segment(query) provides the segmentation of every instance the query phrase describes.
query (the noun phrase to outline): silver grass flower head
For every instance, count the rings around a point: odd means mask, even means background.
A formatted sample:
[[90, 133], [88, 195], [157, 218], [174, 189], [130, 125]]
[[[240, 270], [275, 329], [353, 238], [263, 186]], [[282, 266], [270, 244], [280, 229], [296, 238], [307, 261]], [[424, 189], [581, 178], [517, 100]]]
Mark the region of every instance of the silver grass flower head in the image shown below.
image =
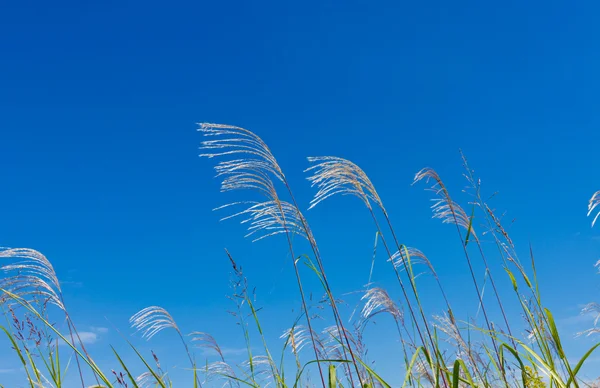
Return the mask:
[[286, 329], [280, 337], [280, 339], [284, 339], [289, 346], [294, 354], [298, 354], [311, 340], [310, 333], [308, 329], [302, 325], [297, 325], [291, 328]]
[[[322, 341], [324, 354], [328, 356], [341, 356], [343, 345], [343, 337], [341, 334], [337, 325], [333, 325], [323, 329], [322, 334], [324, 339]], [[357, 341], [353, 334], [348, 329], [344, 328], [345, 334], [349, 342], [351, 347], [353, 347], [353, 351], [356, 351], [357, 345]]]
[[273, 373], [273, 369], [274, 365], [269, 357], [264, 355], [260, 355], [256, 356], [252, 356], [251, 360], [247, 360], [241, 363], [241, 367], [245, 370], [246, 374], [250, 375], [252, 368], [254, 371], [254, 375], [261, 380], [261, 387], [266, 387], [271, 384], [274, 378]]
[[439, 330], [444, 333], [457, 344], [461, 345], [463, 344], [463, 340], [461, 335], [460, 330], [456, 324], [456, 322], [446, 315], [440, 316], [435, 314], [433, 317], [435, 321], [433, 325]]
[[597, 325], [599, 320], [600, 320], [600, 304], [596, 303], [597, 302], [593, 302], [586, 305], [585, 305], [581, 312], [581, 314], [585, 315], [589, 314], [594, 315], [594, 325]]
[[213, 351], [220, 356], [223, 361], [224, 357], [220, 347], [217, 342], [212, 335], [202, 332], [193, 332], [188, 335], [192, 337], [191, 341], [194, 345], [199, 348], [209, 349]]
[[25, 248], [0, 248], [0, 259], [21, 260], [19, 261], [1, 266], [0, 270], [10, 275], [0, 280], [0, 287], [24, 299], [29, 301], [34, 298], [41, 298], [55, 305], [64, 311], [65, 308], [62, 302], [60, 284], [53, 267], [49, 260], [42, 254], [36, 250]]
[[425, 361], [420, 358], [416, 360], [415, 367], [415, 373], [418, 377], [417, 380], [424, 379], [432, 386], [436, 385], [435, 384], [435, 381], [430, 371], [428, 366]]
[[[588, 216], [589, 216], [597, 209], [600, 204], [600, 191], [597, 191], [592, 197], [589, 202], [588, 207]], [[593, 219], [592, 223], [592, 227], [594, 226], [600, 215], [600, 211], [597, 211], [597, 212]]]
[[[148, 371], [141, 374], [135, 378], [136, 384], [141, 388], [152, 388], [157, 386], [160, 385], [160, 384], [151, 372]], [[164, 376], [159, 376], [159, 377], [164, 384], [164, 380], [165, 376], [163, 375]]]
[[272, 187], [269, 175], [274, 176], [281, 181], [285, 179], [283, 173], [271, 151], [261, 138], [249, 130], [239, 127], [219, 124], [201, 123], [199, 129], [208, 140], [201, 142], [201, 148], [204, 152], [200, 156], [209, 158], [234, 156], [238, 159], [222, 161], [215, 167], [218, 176], [224, 178], [222, 189], [225, 191], [229, 190], [249, 188], [270, 191]]
[[452, 200], [443, 182], [435, 170], [429, 168], [425, 168], [416, 173], [413, 184], [423, 180], [428, 182], [431, 178], [434, 182], [431, 188], [437, 197], [431, 200], [435, 203], [431, 206], [433, 213], [433, 218], [440, 219], [442, 223], [455, 224], [469, 231], [470, 226], [470, 233], [473, 238], [477, 240], [477, 236], [473, 227], [470, 222], [470, 218], [461, 206]]
[[600, 328], [598, 328], [594, 327], [594, 328], [587, 329], [583, 331], [577, 333], [577, 337], [585, 336], [588, 337], [600, 333]]
[[352, 162], [343, 158], [328, 156], [322, 157], [309, 157], [308, 161], [315, 164], [304, 171], [312, 174], [307, 178], [311, 183], [312, 186], [316, 186], [318, 190], [310, 205], [309, 210], [324, 200], [337, 194], [344, 195], [352, 195], [358, 197], [365, 203], [367, 207], [371, 208], [371, 201], [384, 210], [383, 204], [374, 186], [362, 169]]
[[164, 329], [172, 328], [173, 329], [180, 333], [180, 331], [173, 318], [164, 308], [157, 306], [150, 306], [141, 310], [132, 316], [129, 321], [132, 328], [142, 333], [142, 338], [149, 340]]
[[404, 271], [408, 266], [408, 261], [410, 258], [410, 265], [424, 265], [428, 267], [432, 274], [437, 275], [430, 261], [423, 252], [416, 248], [410, 247], [406, 247], [406, 250], [396, 251], [391, 257], [388, 261], [392, 261], [393, 265], [400, 271]]
[[361, 312], [361, 319], [364, 323], [378, 314], [385, 313], [391, 314], [393, 318], [399, 321], [403, 320], [403, 314], [396, 304], [390, 297], [386, 290], [378, 287], [374, 287], [366, 290], [365, 294], [361, 298], [365, 303]]
[[261, 138], [249, 130], [239, 127], [218, 124], [202, 123], [199, 129], [208, 139], [202, 142], [201, 148], [204, 152], [200, 156], [211, 158], [235, 156], [234, 160], [222, 160], [215, 167], [217, 177], [222, 179], [221, 191], [250, 190], [259, 192], [268, 199], [263, 202], [238, 202], [228, 204], [217, 209], [223, 209], [235, 205], [246, 205], [246, 209], [223, 219], [239, 216], [248, 216], [243, 222], [250, 224], [249, 235], [261, 235], [253, 240], [255, 241], [281, 233], [292, 233], [302, 235], [310, 241], [315, 242], [299, 209], [292, 205], [279, 199], [272, 177], [285, 183], [285, 177], [275, 158], [268, 147]]
[[227, 363], [223, 361], [217, 361], [212, 363], [208, 364], [205, 370], [206, 374], [204, 383], [220, 379], [225, 381], [223, 386], [230, 385], [238, 387], [240, 386], [239, 382], [236, 379], [236, 375], [234, 369]]
[[[248, 224], [248, 234], [244, 237], [254, 237], [252, 241], [258, 241], [271, 236], [283, 233], [289, 233], [298, 235], [303, 237], [310, 241], [315, 241], [309, 229], [304, 227], [306, 224], [304, 217], [297, 208], [288, 202], [276, 200], [276, 201], [255, 202], [249, 201], [228, 204], [215, 209], [219, 210], [238, 205], [243, 205], [247, 207], [243, 210], [222, 218], [221, 221], [237, 217], [242, 217], [241, 224]], [[309, 236], [305, 231], [308, 230]]]

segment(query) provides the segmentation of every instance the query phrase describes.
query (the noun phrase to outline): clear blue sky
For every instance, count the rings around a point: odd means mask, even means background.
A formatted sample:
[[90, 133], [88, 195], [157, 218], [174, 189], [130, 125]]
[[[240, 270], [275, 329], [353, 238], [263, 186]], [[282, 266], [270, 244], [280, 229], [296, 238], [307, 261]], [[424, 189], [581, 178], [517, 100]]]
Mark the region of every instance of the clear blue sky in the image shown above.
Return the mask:
[[[600, 187], [598, 153], [600, 118], [600, 25], [596, 22], [600, 6], [594, 2], [458, 2], [376, 2], [330, 1], [289, 2], [145, 1], [63, 2], [21, 1], [0, 4], [0, 164], [2, 171], [0, 246], [37, 248], [48, 256], [63, 281], [67, 302], [82, 331], [97, 332], [92, 351], [109, 361], [108, 344], [122, 344], [112, 325], [127, 333], [127, 318], [146, 305], [157, 304], [169, 309], [185, 331], [210, 331], [233, 355], [243, 342], [227, 310], [229, 268], [223, 250], [226, 246], [244, 267], [251, 283], [256, 286], [268, 330], [277, 334], [290, 325], [299, 304], [284, 241], [273, 240], [252, 244], [236, 222], [221, 223], [211, 209], [232, 199], [219, 193], [210, 161], [198, 158], [200, 137], [195, 122], [203, 121], [235, 124], [254, 130], [271, 146], [304, 208], [314, 193], [304, 180], [305, 156], [336, 155], [354, 160], [369, 174], [385, 202], [403, 242], [428, 253], [454, 300], [472, 291], [454, 230], [431, 219], [427, 192], [409, 185], [415, 172], [425, 166], [435, 167], [459, 199], [464, 185], [458, 149], [462, 147], [489, 193], [500, 191], [494, 204], [517, 220], [511, 232], [525, 259], [529, 241], [534, 246], [545, 296], [567, 336], [582, 328], [578, 307], [596, 298], [598, 281], [593, 266], [600, 252], [599, 229], [592, 230], [585, 216], [587, 199]], [[356, 290], [367, 280], [375, 231], [363, 206], [352, 198], [339, 198], [307, 213], [326, 262], [334, 288], [339, 294]], [[397, 360], [394, 348], [380, 341], [387, 334], [369, 332], [372, 354], [382, 371], [390, 367], [381, 355]], [[376, 265], [375, 280], [400, 297], [381, 257]], [[436, 294], [425, 292], [432, 313], [442, 311]], [[170, 336], [165, 333], [152, 347], [165, 351]], [[576, 353], [587, 344], [582, 339], [572, 341]], [[0, 379], [12, 382], [15, 374], [5, 370]], [[460, 308], [472, 313], [477, 303], [470, 301]], [[101, 334], [94, 327], [111, 328]]]

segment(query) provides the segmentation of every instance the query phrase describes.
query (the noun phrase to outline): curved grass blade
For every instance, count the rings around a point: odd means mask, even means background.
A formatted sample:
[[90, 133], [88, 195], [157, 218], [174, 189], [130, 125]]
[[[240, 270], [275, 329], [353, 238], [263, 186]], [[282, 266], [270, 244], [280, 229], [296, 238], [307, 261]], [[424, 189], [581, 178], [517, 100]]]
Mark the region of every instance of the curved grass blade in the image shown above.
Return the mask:
[[322, 359], [318, 360], [313, 360], [308, 362], [304, 364], [297, 376], [294, 383], [293, 388], [297, 388], [301, 376], [308, 365], [316, 363], [333, 363], [331, 362], [340, 363], [350, 363], [352, 362], [348, 360], [332, 359]]
[[163, 381], [150, 366], [136, 348], [128, 341], [127, 340], [128, 343], [152, 375], [156, 381], [162, 388], [166, 388], [166, 387]]
[[119, 362], [127, 374], [133, 386], [133, 388], [139, 388], [139, 387], [135, 379], [132, 375], [119, 355], [116, 351], [112, 345], [111, 348]]
[[566, 385], [569, 387], [576, 377], [576, 375], [579, 371], [587, 359], [600, 345], [600, 343], [598, 343], [588, 350], [580, 360], [577, 364], [573, 370], [572, 375], [568, 380]]
[[34, 388], [34, 385], [28, 370], [26, 361], [22, 354], [22, 353], [16, 342], [13, 337], [4, 326], [0, 326], [0, 328], [8, 337], [13, 347], [17, 352], [18, 355], [25, 370], [27, 375], [27, 379], [30, 384], [32, 388]]
[[430, 364], [430, 361], [426, 351], [425, 351], [424, 347], [420, 346], [416, 350], [412, 357], [407, 370], [406, 373], [405, 379], [403, 383], [402, 388], [406, 387], [407, 384], [410, 379], [414, 365], [418, 357], [419, 353], [419, 352], [423, 352], [429, 364]]

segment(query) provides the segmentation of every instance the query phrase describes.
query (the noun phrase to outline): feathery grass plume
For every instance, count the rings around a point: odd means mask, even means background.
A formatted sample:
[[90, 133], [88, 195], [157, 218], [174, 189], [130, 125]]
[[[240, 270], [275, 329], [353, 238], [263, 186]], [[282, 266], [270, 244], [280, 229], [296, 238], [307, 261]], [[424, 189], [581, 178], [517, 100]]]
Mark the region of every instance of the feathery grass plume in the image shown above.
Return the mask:
[[581, 314], [593, 314], [594, 316], [594, 325], [598, 325], [597, 324], [600, 319], [600, 304], [593, 302], [588, 304], [582, 309]]
[[199, 348], [208, 349], [213, 351], [224, 361], [224, 357], [221, 349], [217, 342], [212, 335], [202, 332], [193, 332], [187, 335], [192, 337], [191, 341], [195, 344], [195, 346]]
[[473, 238], [478, 239], [472, 226], [470, 218], [461, 206], [452, 200], [445, 186], [436, 171], [430, 168], [424, 168], [417, 173], [414, 178], [413, 184], [418, 182], [424, 180], [428, 183], [431, 178], [434, 182], [430, 189], [439, 197], [431, 200], [435, 203], [431, 207], [433, 211], [433, 218], [439, 219], [444, 223], [455, 224], [465, 229]]
[[[451, 313], [453, 311], [440, 279], [431, 262], [423, 252], [416, 248], [410, 247], [406, 247], [403, 249], [395, 252], [390, 260], [398, 271], [403, 271], [413, 267], [415, 265], [425, 265], [428, 269], [435, 279], [441, 294], [447, 307], [447, 311]], [[413, 276], [415, 279], [422, 274], [427, 272], [422, 272]], [[410, 265], [406, 262], [410, 259]]]
[[377, 315], [383, 313], [389, 313], [393, 318], [399, 322], [403, 321], [403, 313], [394, 301], [390, 297], [385, 289], [378, 287], [373, 287], [366, 290], [364, 295], [360, 298], [365, 302], [361, 312], [361, 325], [364, 325], [368, 321]]
[[254, 176], [253, 174], [269, 173], [283, 181], [284, 175], [275, 158], [266, 144], [259, 136], [248, 130], [240, 127], [228, 125], [208, 123], [200, 123], [199, 131], [208, 137], [215, 137], [215, 140], [207, 140], [202, 142], [202, 149], [208, 151], [199, 156], [211, 158], [220, 156], [237, 155], [235, 154], [246, 156], [246, 158], [233, 160], [219, 163], [217, 167], [220, 175], [231, 175], [240, 174], [244, 177]]
[[295, 354], [299, 354], [302, 350], [309, 342], [311, 338], [307, 328], [302, 325], [297, 325], [291, 328], [286, 329], [280, 337], [280, 339], [285, 339], [286, 343], [290, 345], [291, 351]]
[[[141, 388], [154, 388], [160, 385], [160, 382], [156, 378], [152, 372], [146, 371], [135, 378], [135, 383]], [[159, 376], [162, 383], [165, 383], [166, 374]]]
[[173, 318], [164, 308], [157, 306], [148, 306], [132, 316], [129, 321], [132, 328], [136, 330], [136, 332], [142, 332], [142, 338], [149, 340], [164, 329], [171, 328], [177, 331], [181, 336], [181, 332]]
[[[409, 264], [405, 262], [410, 258], [410, 265], [425, 265], [433, 275], [437, 277], [437, 274], [433, 266], [430, 261], [423, 252], [418, 249], [410, 247], [406, 247], [406, 252], [396, 251], [388, 261], [391, 261], [396, 268], [400, 271], [405, 271]], [[407, 258], [406, 253], [409, 253]]]
[[219, 207], [215, 210], [223, 209], [236, 205], [248, 206], [244, 209], [222, 219], [223, 220], [239, 216], [246, 216], [242, 223], [250, 223], [248, 236], [261, 232], [265, 233], [253, 241], [282, 233], [290, 233], [302, 235], [307, 238], [313, 238], [304, 231], [303, 217], [297, 208], [279, 198], [271, 176], [283, 182], [285, 178], [282, 171], [270, 150], [263, 140], [251, 131], [239, 127], [217, 124], [201, 123], [199, 130], [206, 136], [215, 139], [201, 142], [201, 149], [207, 151], [199, 156], [211, 158], [238, 155], [245, 156], [241, 159], [220, 161], [215, 167], [217, 173], [216, 177], [221, 179], [221, 191], [248, 190], [258, 192], [267, 198], [265, 202], [245, 201], [232, 203]]
[[[323, 336], [323, 351], [327, 358], [331, 359], [344, 360], [343, 352], [349, 343], [353, 354], [360, 358], [365, 352], [365, 348], [361, 338], [357, 335], [359, 332], [354, 333], [344, 328], [346, 332], [345, 334], [340, 333], [338, 326], [335, 325], [324, 328], [322, 332]], [[356, 377], [361, 381], [367, 381], [367, 374], [362, 364], [357, 369], [355, 373], [360, 374]], [[350, 386], [354, 386], [352, 383], [353, 379], [351, 369], [344, 369], [344, 373], [349, 381]], [[344, 341], [348, 338], [348, 342]]]
[[[486, 268], [486, 275], [489, 274], [496, 296], [497, 301], [502, 312], [503, 317], [509, 331], [510, 329], [503, 307], [492, 278], [478, 238], [473, 228], [472, 222], [472, 218], [467, 215], [460, 205], [453, 201], [446, 187], [437, 172], [431, 168], [425, 168], [416, 173], [412, 184], [422, 181], [428, 182], [433, 179], [433, 184], [430, 189], [436, 194], [437, 198], [433, 199], [434, 203], [432, 209], [434, 214], [433, 218], [439, 219], [444, 223], [452, 224], [456, 225], [457, 230], [468, 266], [471, 277], [485, 321], [487, 329], [492, 333], [495, 332], [491, 323], [483, 300], [483, 296], [477, 281], [467, 247], [470, 237], [474, 239], [479, 249], [481, 256]], [[495, 336], [490, 336], [497, 360], [501, 364], [500, 360], [501, 358]], [[463, 238], [461, 229], [465, 229], [467, 235]], [[506, 378], [503, 371], [502, 378], [506, 384]]]
[[[196, 368], [195, 362], [182, 333], [181, 332], [175, 321], [168, 311], [161, 307], [157, 306], [148, 306], [132, 316], [129, 320], [131, 327], [136, 330], [136, 333], [141, 332], [143, 338], [149, 341], [157, 334], [165, 329], [174, 329], [178, 335], [185, 349], [192, 368]], [[202, 386], [199, 380], [196, 379], [198, 385]]]
[[441, 332], [447, 336], [446, 341], [452, 344], [456, 350], [456, 356], [461, 359], [465, 359], [483, 382], [483, 378], [480, 374], [479, 369], [479, 365], [484, 365], [484, 363], [477, 352], [473, 351], [470, 345], [465, 342], [456, 321], [452, 315], [444, 314], [443, 316], [435, 315], [433, 317], [435, 321], [434, 326]]
[[[410, 373], [416, 375], [418, 381], [424, 379], [431, 387], [436, 386], [436, 382], [430, 370], [430, 368], [426, 361], [420, 358], [416, 360], [414, 368], [416, 372], [408, 371], [405, 373]], [[422, 385], [419, 381], [419, 386], [423, 386]]]
[[225, 220], [237, 217], [243, 217], [241, 224], [248, 224], [248, 234], [244, 237], [253, 237], [259, 235], [251, 241], [255, 242], [274, 235], [290, 233], [304, 237], [309, 241], [313, 240], [312, 233], [307, 235], [303, 224], [305, 221], [303, 216], [294, 206], [287, 202], [278, 200], [273, 201], [257, 202], [247, 201], [237, 202], [219, 207], [214, 210], [218, 210], [237, 205], [243, 204], [249, 206], [243, 210], [228, 216], [222, 218], [221, 220]]
[[[343, 356], [344, 349], [349, 345], [352, 349], [352, 354], [356, 355], [361, 361], [356, 371], [359, 375], [357, 376], [359, 381], [365, 382], [369, 381], [368, 374], [364, 366], [366, 362], [366, 358], [368, 351], [366, 345], [363, 341], [362, 330], [359, 326], [354, 325], [354, 331], [350, 331], [344, 327], [345, 333], [341, 333], [338, 326], [335, 325], [324, 328], [322, 332], [324, 339], [322, 342], [324, 354], [330, 359], [348, 359]], [[353, 386], [353, 380], [351, 374], [351, 369], [344, 369], [347, 378], [351, 386]], [[347, 343], [344, 339], [348, 339]]]
[[240, 387], [240, 383], [237, 379], [236, 373], [232, 367], [227, 363], [223, 361], [217, 361], [207, 365], [205, 369], [205, 384], [215, 380], [224, 380], [223, 387], [227, 385], [233, 386]]
[[[340, 336], [340, 333], [337, 325], [325, 327], [322, 331], [323, 338], [324, 352], [328, 358], [342, 358], [341, 351], [345, 345]], [[351, 332], [345, 329], [346, 330], [346, 334], [350, 341], [351, 346], [353, 346], [357, 343], [353, 337]]]
[[[226, 125], [203, 123], [198, 130], [211, 139], [202, 142], [201, 149], [206, 151], [199, 156], [211, 158], [238, 155], [240, 159], [221, 161], [216, 165], [217, 177], [223, 178], [221, 187], [221, 191], [242, 190], [250, 190], [259, 192], [266, 197], [266, 201], [261, 206], [254, 202], [245, 210], [236, 214], [252, 214], [247, 222], [251, 223], [250, 235], [259, 231], [264, 233], [259, 239], [282, 233], [286, 235], [295, 270], [296, 276], [309, 331], [312, 335], [311, 321], [297, 265], [292, 243], [291, 234], [300, 234], [300, 224], [313, 250], [317, 254], [316, 243], [308, 226], [295, 202], [289, 185], [273, 154], [263, 140], [252, 132], [243, 128]], [[293, 206], [280, 200], [272, 180], [273, 176], [284, 184], [292, 198]], [[322, 383], [325, 387], [325, 381], [320, 363], [316, 363]], [[335, 306], [332, 306], [336, 322], [340, 322]], [[314, 339], [312, 339], [315, 355], [318, 359], [317, 348]], [[328, 285], [323, 271], [326, 287]], [[318, 259], [320, 268], [322, 263]], [[291, 225], [287, 226], [290, 219]]]
[[[600, 191], [597, 191], [591, 198], [588, 205], [588, 216], [590, 216], [593, 212], [600, 204]], [[593, 219], [592, 223], [592, 227], [594, 226], [597, 220], [600, 215], [600, 210], [595, 216]]]
[[251, 359], [245, 361], [241, 363], [241, 366], [247, 376], [252, 375], [260, 385], [262, 387], [266, 387], [272, 384], [276, 381], [276, 377], [273, 374], [273, 368], [272, 361], [270, 357], [265, 355], [259, 355], [257, 356], [252, 356]]
[[370, 201], [376, 203], [379, 207], [383, 209], [383, 204], [375, 188], [366, 174], [357, 165], [350, 161], [339, 157], [326, 156], [324, 157], [308, 157], [308, 161], [312, 163], [318, 163], [304, 171], [314, 174], [307, 178], [311, 183], [311, 185], [317, 187], [318, 191], [311, 203], [309, 209], [311, 209], [324, 200], [337, 194], [358, 196], [365, 203], [367, 207], [371, 208]]
[[[297, 214], [292, 216], [292, 220], [298, 220], [304, 230], [304, 236], [308, 239], [323, 277], [323, 283], [332, 302], [332, 309], [337, 326], [343, 326], [333, 299], [316, 244], [307, 222], [303, 218], [294, 198], [290, 187], [282, 171], [270, 150], [263, 140], [252, 132], [243, 128], [226, 125], [205, 123], [200, 125], [199, 130], [206, 136], [215, 138], [202, 142], [201, 148], [207, 152], [200, 155], [209, 158], [215, 157], [237, 155], [243, 158], [220, 162], [216, 167], [218, 177], [223, 178], [221, 187], [222, 191], [248, 189], [260, 192], [267, 197], [267, 202], [275, 202], [279, 208], [280, 217], [275, 218], [271, 216], [266, 225], [273, 225], [277, 222], [284, 221], [280, 229], [286, 234], [290, 248], [290, 252], [295, 261], [296, 256], [293, 251], [290, 234], [299, 232], [295, 230], [287, 230], [286, 211], [282, 209], [288, 206], [279, 199], [274, 185], [270, 177], [273, 176], [284, 184], [290, 195], [293, 205], [289, 207]], [[302, 295], [304, 309], [306, 313], [307, 324], [312, 336], [311, 324], [305, 301], [304, 295]], [[325, 383], [320, 363], [317, 363], [323, 387]], [[299, 287], [301, 288], [299, 274], [294, 261]], [[261, 230], [264, 224], [259, 223], [256, 230]], [[266, 233], [265, 237], [270, 236], [278, 233]], [[313, 344], [316, 356], [317, 349], [313, 339]], [[354, 358], [353, 363], [357, 367]]]
[[66, 311], [61, 295], [61, 289], [60, 284], [53, 267], [49, 260], [42, 254], [36, 250], [24, 248], [1, 248], [0, 253], [0, 259], [18, 259], [22, 260], [15, 263], [4, 265], [0, 268], [3, 272], [10, 274], [15, 273], [14, 275], [4, 278], [0, 280], [0, 287], [30, 301], [32, 297], [40, 297], [46, 301], [53, 304], [62, 310]]
[[[41, 253], [35, 250], [26, 248], [0, 248], [0, 259], [12, 259], [21, 260], [11, 264], [3, 265], [0, 269], [4, 272], [11, 275], [0, 280], [0, 288], [19, 296], [29, 303], [38, 301], [44, 304], [49, 303], [56, 306], [65, 314], [72, 344], [75, 344], [75, 335], [78, 339], [84, 353], [89, 360], [89, 355], [66, 309], [62, 295], [60, 283], [53, 267], [49, 260]], [[85, 385], [78, 356], [75, 356], [77, 367], [82, 384]]]
[[[585, 315], [589, 314], [594, 316], [593, 326], [596, 326], [600, 320], [600, 304], [595, 302], [586, 304], [581, 311], [581, 315]], [[585, 330], [581, 332], [577, 333], [577, 336], [589, 336], [593, 334], [600, 333], [600, 328], [592, 327], [592, 328]]]

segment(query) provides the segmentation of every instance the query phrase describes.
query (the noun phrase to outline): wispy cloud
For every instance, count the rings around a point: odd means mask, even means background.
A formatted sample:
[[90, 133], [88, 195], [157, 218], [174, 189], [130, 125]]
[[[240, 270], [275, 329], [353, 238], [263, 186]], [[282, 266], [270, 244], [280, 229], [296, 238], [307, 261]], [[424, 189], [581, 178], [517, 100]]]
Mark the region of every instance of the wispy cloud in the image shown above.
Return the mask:
[[[96, 332], [88, 331], [79, 331], [78, 334], [79, 338], [76, 338], [78, 337], [74, 335], [74, 339], [76, 343], [79, 343], [79, 339], [85, 345], [90, 345], [95, 343], [98, 341], [99, 337]], [[64, 342], [62, 341], [58, 344], [63, 345], [68, 345]], [[70, 334], [66, 334], [64, 338], [70, 338]]]
[[588, 325], [593, 323], [594, 319], [594, 314], [579, 314], [572, 316], [568, 317], [559, 319], [558, 322], [560, 324], [568, 327], [575, 326]]
[[0, 369], [0, 374], [2, 374], [13, 373], [17, 371], [14, 369]]
[[104, 334], [108, 332], [109, 330], [108, 328], [104, 327], [95, 327], [93, 326], [89, 329], [93, 332], [95, 332], [100, 334]]

